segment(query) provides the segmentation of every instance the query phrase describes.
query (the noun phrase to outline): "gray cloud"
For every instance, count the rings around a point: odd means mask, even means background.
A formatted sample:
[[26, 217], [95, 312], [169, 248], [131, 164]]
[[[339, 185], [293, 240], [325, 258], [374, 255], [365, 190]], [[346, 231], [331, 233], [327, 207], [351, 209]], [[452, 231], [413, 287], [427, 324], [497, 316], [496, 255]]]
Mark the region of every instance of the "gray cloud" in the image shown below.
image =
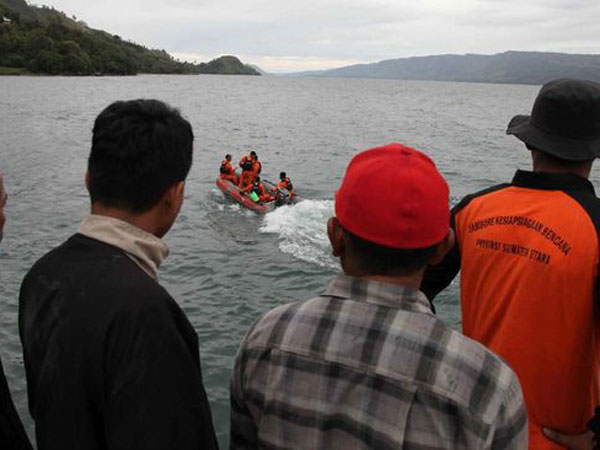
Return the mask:
[[189, 59], [206, 60], [224, 54], [236, 54], [247, 62], [259, 64], [267, 70], [280, 71], [326, 68], [359, 62], [369, 62], [399, 57], [446, 53], [493, 53], [508, 50], [532, 50], [598, 53], [600, 48], [600, 35], [596, 21], [600, 14], [600, 3], [596, 0], [343, 0], [223, 0], [219, 2], [200, 0], [102, 0], [45, 0], [52, 6], [85, 21], [92, 27], [100, 28], [153, 48], [163, 48], [177, 56]]

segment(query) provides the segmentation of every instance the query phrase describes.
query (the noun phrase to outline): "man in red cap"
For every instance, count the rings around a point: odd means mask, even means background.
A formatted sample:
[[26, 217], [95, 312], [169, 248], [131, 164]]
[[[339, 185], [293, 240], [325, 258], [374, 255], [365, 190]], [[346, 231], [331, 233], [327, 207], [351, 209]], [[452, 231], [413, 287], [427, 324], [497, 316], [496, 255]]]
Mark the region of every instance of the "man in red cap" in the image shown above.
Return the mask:
[[533, 171], [518, 170], [511, 183], [503, 184], [466, 196], [453, 210], [451, 223], [457, 235], [456, 244], [441, 264], [428, 270], [421, 287], [431, 300], [461, 271], [462, 331], [503, 357], [516, 372], [523, 389], [529, 417], [530, 449], [562, 449], [547, 438], [567, 444], [566, 437], [544, 432], [544, 426], [572, 434], [583, 433], [599, 402], [600, 330], [599, 301], [600, 203], [588, 179], [594, 158], [600, 157], [600, 84], [567, 78], [545, 83], [537, 96], [530, 115], [517, 115], [509, 123], [507, 132], [524, 142], [532, 157]]
[[428, 299], [417, 289], [427, 265], [439, 262], [454, 242], [454, 234], [449, 226], [448, 187], [431, 160], [420, 152], [398, 143], [361, 152], [351, 161], [336, 197], [335, 216], [329, 220], [327, 229], [334, 256], [339, 256], [343, 272], [333, 280], [324, 294], [307, 301], [283, 305], [268, 312], [250, 330], [242, 344], [235, 363], [231, 386], [231, 448], [342, 449], [370, 448], [473, 449], [523, 449], [527, 444], [526, 417], [521, 390], [516, 377], [509, 367], [487, 349], [446, 326], [433, 314]]

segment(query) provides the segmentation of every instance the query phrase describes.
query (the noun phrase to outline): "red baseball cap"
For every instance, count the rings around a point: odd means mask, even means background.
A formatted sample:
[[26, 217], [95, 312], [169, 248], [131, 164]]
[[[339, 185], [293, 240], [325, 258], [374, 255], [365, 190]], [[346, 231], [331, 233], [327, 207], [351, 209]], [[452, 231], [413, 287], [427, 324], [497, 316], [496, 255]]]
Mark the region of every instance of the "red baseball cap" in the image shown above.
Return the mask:
[[399, 249], [411, 249], [426, 248], [441, 242], [448, 233], [450, 224], [449, 195], [448, 185], [430, 158], [417, 150], [398, 143], [393, 143], [385, 146], [371, 149], [361, 152], [352, 159], [346, 170], [344, 178], [335, 198], [335, 213], [342, 226], [351, 233], [367, 241], [387, 247]]

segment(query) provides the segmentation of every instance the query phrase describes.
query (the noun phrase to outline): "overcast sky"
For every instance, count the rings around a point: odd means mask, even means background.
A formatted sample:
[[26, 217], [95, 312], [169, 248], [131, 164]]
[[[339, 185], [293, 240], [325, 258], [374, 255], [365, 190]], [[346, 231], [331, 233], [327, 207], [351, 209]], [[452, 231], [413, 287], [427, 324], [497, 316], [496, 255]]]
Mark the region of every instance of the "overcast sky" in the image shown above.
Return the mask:
[[358, 63], [405, 57], [449, 53], [494, 53], [510, 50], [529, 50], [600, 54], [600, 0], [594, 0], [41, 0], [35, 4], [46, 4], [84, 21], [91, 27], [104, 30], [149, 47], [164, 49], [177, 58], [192, 61], [205, 62], [224, 54], [236, 54], [243, 62], [254, 64], [269, 72], [285, 72], [332, 68]]

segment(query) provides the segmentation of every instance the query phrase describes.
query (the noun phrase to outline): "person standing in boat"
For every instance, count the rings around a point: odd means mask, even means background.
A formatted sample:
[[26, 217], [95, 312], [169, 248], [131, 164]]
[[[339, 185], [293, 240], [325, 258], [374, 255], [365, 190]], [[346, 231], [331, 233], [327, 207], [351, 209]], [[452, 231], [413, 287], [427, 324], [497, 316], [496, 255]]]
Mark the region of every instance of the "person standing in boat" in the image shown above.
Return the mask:
[[251, 171], [252, 175], [252, 180], [255, 177], [260, 175], [262, 171], [262, 163], [258, 159], [257, 153], [251, 150], [249, 154], [244, 156], [240, 159], [239, 164], [243, 171]]
[[254, 179], [252, 168], [252, 163], [250, 159], [247, 159], [241, 164], [242, 170], [241, 174], [239, 178], [238, 185], [239, 189], [243, 191], [246, 187], [251, 186]]
[[252, 171], [253, 175], [255, 178], [259, 176], [261, 174], [262, 170], [262, 164], [258, 159], [257, 153], [253, 151], [250, 153], [252, 165]]
[[238, 183], [238, 178], [233, 167], [231, 163], [232, 157], [230, 154], [226, 154], [225, 159], [221, 162], [220, 169], [220, 177], [223, 179], [228, 180], [237, 185]]
[[251, 185], [255, 177], [254, 168], [254, 159], [257, 158], [255, 152], [251, 151], [249, 154], [242, 157], [239, 162], [239, 166], [241, 167], [242, 171], [241, 176], [240, 174], [238, 185], [239, 189], [243, 191], [247, 187]]
[[240, 168], [244, 169], [244, 165], [248, 162], [252, 163], [252, 158], [255, 153], [256, 152], [252, 151], [248, 154], [243, 156], [240, 160], [238, 164]]

